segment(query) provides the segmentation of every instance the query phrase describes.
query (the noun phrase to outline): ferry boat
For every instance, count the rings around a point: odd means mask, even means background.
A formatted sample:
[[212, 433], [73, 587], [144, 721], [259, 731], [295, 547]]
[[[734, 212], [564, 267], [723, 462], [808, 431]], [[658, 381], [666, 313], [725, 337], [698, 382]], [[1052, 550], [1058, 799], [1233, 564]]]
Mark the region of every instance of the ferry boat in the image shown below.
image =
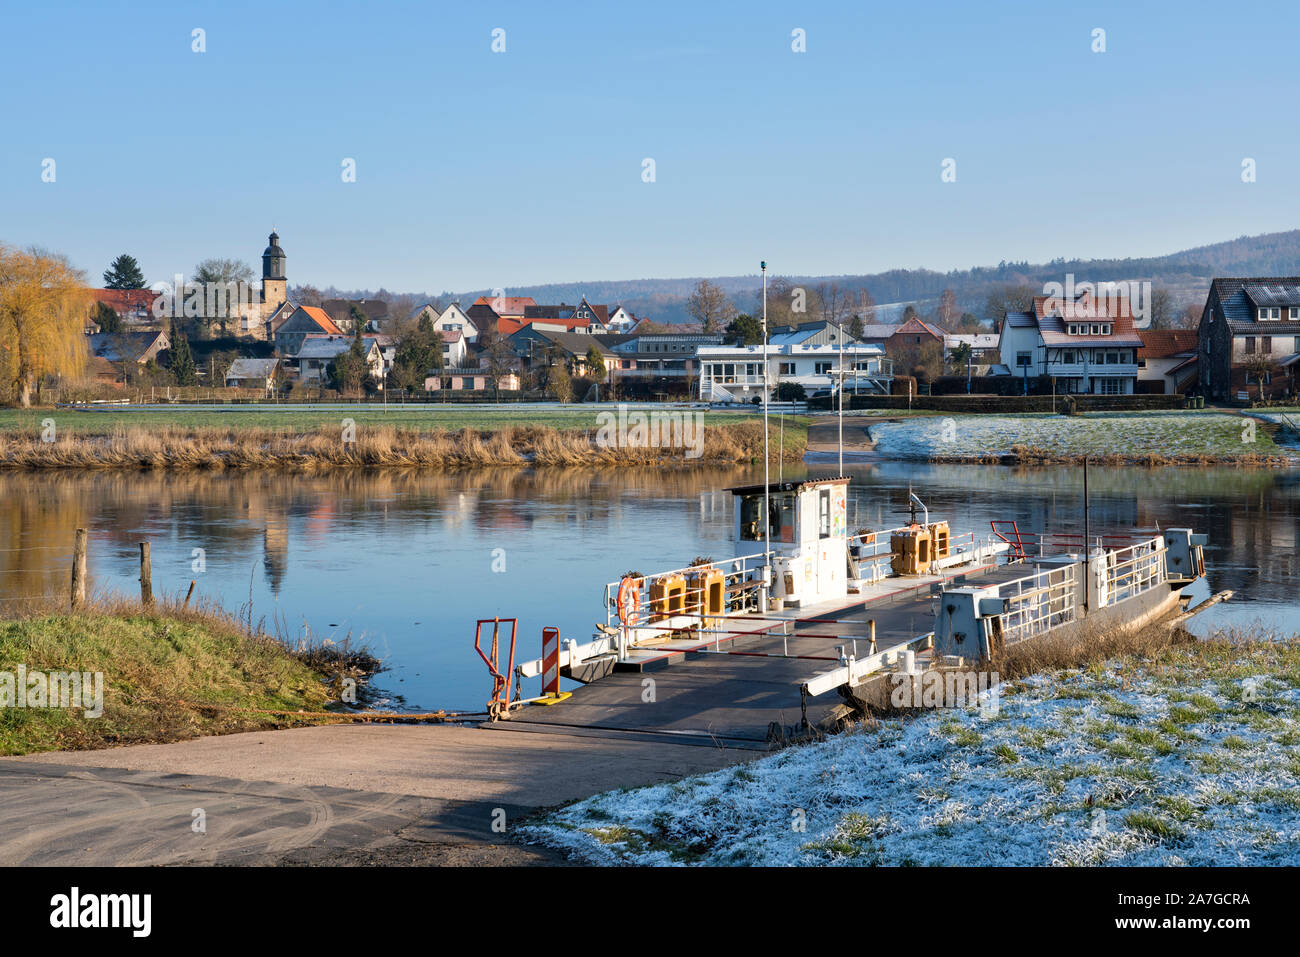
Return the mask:
[[[1014, 522], [994, 522], [988, 534], [952, 533], [948, 522], [932, 516], [913, 492], [909, 522], [886, 530], [848, 529], [848, 476], [733, 487], [735, 557], [650, 573], [632, 572], [604, 586], [605, 619], [587, 641], [566, 640], [549, 628], [543, 657], [517, 666], [518, 678], [543, 678], [543, 695], [529, 703], [561, 706], [512, 710], [510, 701], [497, 711], [523, 722], [697, 738], [739, 746], [770, 746], [772, 741], [884, 707], [887, 675], [919, 675], [930, 669], [967, 669], [994, 663], [1009, 647], [1049, 635], [1083, 641], [1098, 630], [1135, 629], [1177, 613], [1187, 603], [1182, 591], [1204, 574], [1203, 537], [1187, 527], [1100, 535], [1023, 533]], [[561, 691], [561, 677], [582, 683], [574, 693]]]

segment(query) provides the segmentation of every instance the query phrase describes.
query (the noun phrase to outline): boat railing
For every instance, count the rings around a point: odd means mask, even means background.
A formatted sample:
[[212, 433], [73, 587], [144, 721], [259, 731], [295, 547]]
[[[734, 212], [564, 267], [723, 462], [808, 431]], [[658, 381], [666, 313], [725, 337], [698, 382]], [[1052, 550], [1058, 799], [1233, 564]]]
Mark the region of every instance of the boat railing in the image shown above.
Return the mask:
[[[703, 586], [692, 587], [692, 579], [699, 579], [708, 569], [719, 569], [724, 575], [724, 615], [756, 606], [756, 592], [762, 581], [762, 571], [766, 562], [764, 552], [702, 564], [656, 572], [650, 575], [625, 576], [619, 580], [605, 585], [606, 626], [613, 627], [620, 624], [630, 628], [643, 627], [660, 618], [688, 617], [703, 618], [702, 614], [691, 614], [692, 609], [703, 608]], [[654, 583], [681, 575], [687, 583], [683, 591], [680, 613], [665, 611], [664, 599], [652, 600], [651, 589]], [[630, 578], [631, 597], [627, 599], [626, 615], [620, 615], [619, 596], [624, 582]]]
[[995, 586], [997, 597], [1003, 600], [1007, 610], [995, 618], [1003, 643], [1009, 645], [1031, 638], [1074, 620], [1078, 615], [1078, 565], [1071, 564], [1053, 568], [1043, 569], [1031, 575]]
[[1156, 537], [1107, 553], [1107, 585], [1103, 604], [1112, 605], [1137, 596], [1167, 582], [1166, 547], [1162, 537]]
[[1085, 550], [1085, 544], [1090, 544], [1093, 548], [1112, 549], [1116, 550], [1148, 541], [1152, 537], [1152, 533], [1136, 532], [1132, 533], [1091, 535], [1086, 538], [1082, 533], [1034, 533], [1038, 543], [1038, 557], [1045, 557], [1069, 553], [1077, 553], [1082, 554]]

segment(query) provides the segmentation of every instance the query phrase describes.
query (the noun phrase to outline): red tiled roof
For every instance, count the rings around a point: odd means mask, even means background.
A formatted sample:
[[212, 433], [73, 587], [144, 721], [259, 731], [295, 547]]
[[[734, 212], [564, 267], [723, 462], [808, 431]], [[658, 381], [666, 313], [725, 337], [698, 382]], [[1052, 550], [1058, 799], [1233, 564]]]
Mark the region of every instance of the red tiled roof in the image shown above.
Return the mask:
[[325, 333], [332, 335], [345, 335], [342, 331], [321, 307], [303, 306], [301, 308], [323, 329]]
[[106, 289], [92, 289], [91, 292], [96, 301], [108, 305], [119, 313], [123, 312], [134, 311], [139, 308], [150, 309], [158, 293], [148, 289], [132, 289], [128, 290]]
[[1168, 358], [1195, 351], [1197, 347], [1197, 332], [1193, 330], [1139, 330], [1138, 334], [1144, 344], [1138, 351], [1138, 359]]
[[483, 305], [489, 307], [501, 317], [522, 317], [527, 306], [537, 305], [532, 297], [509, 297], [481, 296], [472, 305]]
[[916, 317], [912, 317], [896, 329], [893, 334], [894, 335], [925, 333], [942, 341], [944, 333], [920, 319]]
[[462, 331], [458, 329], [448, 330], [444, 329], [439, 331], [444, 342], [452, 343], [460, 340], [463, 335]]
[[[1035, 296], [1033, 310], [1044, 344], [1051, 346], [1104, 345], [1142, 346], [1142, 341], [1137, 335], [1127, 297], [1119, 296], [1112, 299], [1096, 299], [1086, 294], [1071, 303], [1063, 303], [1045, 296]], [[1105, 322], [1112, 326], [1110, 335], [1069, 335], [1067, 324], [1072, 322]]]

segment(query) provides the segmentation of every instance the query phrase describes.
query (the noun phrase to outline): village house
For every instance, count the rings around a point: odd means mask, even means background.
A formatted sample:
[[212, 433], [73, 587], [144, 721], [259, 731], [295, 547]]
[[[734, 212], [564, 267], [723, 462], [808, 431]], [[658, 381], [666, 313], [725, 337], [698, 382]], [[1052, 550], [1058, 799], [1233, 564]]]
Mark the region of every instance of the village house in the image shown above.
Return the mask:
[[281, 356], [287, 359], [296, 355], [308, 335], [344, 336], [344, 333], [320, 307], [299, 306], [291, 314], [276, 330], [273, 337], [275, 349]]
[[1030, 379], [1045, 376], [1055, 380], [1055, 390], [1059, 392], [1101, 394], [1134, 394], [1138, 371], [1136, 352], [1143, 344], [1136, 332], [1127, 298], [1097, 299], [1086, 292], [1073, 301], [1063, 301], [1043, 296], [1035, 297], [1031, 311], [1006, 313], [1000, 329], [1000, 359], [1012, 375], [1025, 380], [1025, 392], [1033, 389]]
[[701, 346], [722, 345], [722, 334], [701, 334], [656, 333], [640, 335], [634, 334], [617, 337], [620, 341], [610, 342], [613, 336], [597, 337], [608, 343], [614, 355], [618, 378], [693, 378], [699, 371], [697, 352]]
[[125, 384], [129, 371], [141, 368], [151, 361], [156, 361], [160, 353], [170, 348], [170, 341], [165, 331], [136, 331], [115, 333], [96, 333], [88, 336], [88, 349], [92, 375], [99, 381], [116, 385]]
[[[300, 348], [285, 361], [296, 367], [298, 381], [318, 383], [325, 379], [327, 370], [331, 362], [352, 347], [354, 337], [342, 335], [308, 334], [304, 338]], [[382, 353], [377, 339], [371, 335], [362, 338], [362, 346], [369, 373], [382, 387], [384, 371]]]
[[478, 337], [478, 330], [473, 321], [461, 308], [458, 303], [453, 302], [440, 312], [436, 306], [430, 303], [421, 304], [411, 313], [411, 319], [418, 323], [425, 315], [429, 318], [434, 329], [441, 332], [460, 332], [466, 345], [476, 344]]
[[444, 367], [461, 367], [464, 363], [467, 356], [467, 338], [461, 329], [443, 329], [439, 330], [442, 341], [442, 348]]
[[963, 346], [969, 349], [971, 367], [985, 367], [994, 362], [1000, 361], [1000, 342], [998, 333], [978, 334], [945, 334], [944, 339], [945, 362], [953, 363], [956, 351]]
[[227, 388], [263, 389], [267, 393], [274, 391], [279, 381], [280, 371], [280, 359], [274, 358], [241, 358], [235, 360], [227, 371], [224, 380]]
[[1201, 394], [1213, 400], [1241, 399], [1257, 396], [1262, 376], [1264, 394], [1282, 393], [1292, 387], [1294, 372], [1300, 359], [1300, 277], [1268, 277], [1264, 278], [1215, 278], [1212, 282], [1197, 331], [1198, 385]]
[[149, 289], [92, 289], [88, 290], [96, 303], [108, 306], [125, 325], [144, 325], [156, 321], [151, 307], [159, 294]]
[[1187, 394], [1195, 389], [1198, 379], [1197, 331], [1193, 330], [1137, 330], [1144, 345], [1137, 352], [1138, 367], [1137, 391], [1143, 393], [1168, 394]]
[[382, 300], [358, 300], [330, 299], [322, 302], [321, 308], [329, 317], [337, 327], [355, 335], [354, 311], [361, 313], [368, 329], [376, 328], [388, 318], [388, 304]]
[[863, 344], [861, 340], [854, 337], [850, 334], [847, 323], [834, 323], [824, 320], [819, 320], [784, 327], [778, 326], [769, 330], [769, 343], [780, 345], [792, 344], [809, 345], [837, 345], [842, 341], [847, 344]]
[[700, 346], [696, 352], [700, 366], [699, 395], [702, 400], [712, 402], [746, 402], [763, 396], [765, 389], [774, 392], [782, 382], [798, 383], [810, 394], [819, 390], [837, 389], [842, 375], [845, 391], [888, 395], [893, 376], [893, 364], [881, 346], [868, 344], [828, 345], [772, 344], [765, 346]]
[[[442, 370], [440, 374], [426, 377], [424, 386], [426, 391], [448, 390], [452, 391], [487, 390], [493, 388], [490, 370], [485, 367], [450, 367]], [[520, 387], [519, 375], [514, 370], [507, 370], [499, 376], [495, 388], [502, 391], [517, 391]]]
[[916, 317], [912, 317], [894, 329], [884, 342], [885, 351], [891, 354], [905, 347], [913, 347], [932, 343], [943, 345], [945, 333], [940, 329]]
[[507, 337], [523, 327], [526, 307], [536, 306], [535, 301], [530, 297], [483, 296], [477, 299], [465, 312], [476, 328], [479, 336], [491, 334]]

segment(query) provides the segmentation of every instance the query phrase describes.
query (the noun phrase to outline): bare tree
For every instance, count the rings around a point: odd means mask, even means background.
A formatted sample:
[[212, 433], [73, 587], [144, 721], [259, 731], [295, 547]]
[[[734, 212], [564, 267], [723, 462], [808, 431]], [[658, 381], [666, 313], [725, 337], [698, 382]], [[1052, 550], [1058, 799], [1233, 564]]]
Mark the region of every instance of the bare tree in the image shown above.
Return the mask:
[[736, 317], [737, 311], [722, 289], [702, 278], [687, 303], [687, 312], [700, 323], [705, 333], [712, 333], [721, 330]]
[[838, 283], [820, 283], [817, 288], [817, 297], [819, 301], [821, 319], [836, 325], [843, 325], [848, 315], [850, 305], [848, 295], [839, 288]]
[[960, 318], [961, 313], [957, 303], [956, 295], [952, 289], [946, 289], [942, 292], [936, 316], [939, 325], [947, 331], [951, 331]]

